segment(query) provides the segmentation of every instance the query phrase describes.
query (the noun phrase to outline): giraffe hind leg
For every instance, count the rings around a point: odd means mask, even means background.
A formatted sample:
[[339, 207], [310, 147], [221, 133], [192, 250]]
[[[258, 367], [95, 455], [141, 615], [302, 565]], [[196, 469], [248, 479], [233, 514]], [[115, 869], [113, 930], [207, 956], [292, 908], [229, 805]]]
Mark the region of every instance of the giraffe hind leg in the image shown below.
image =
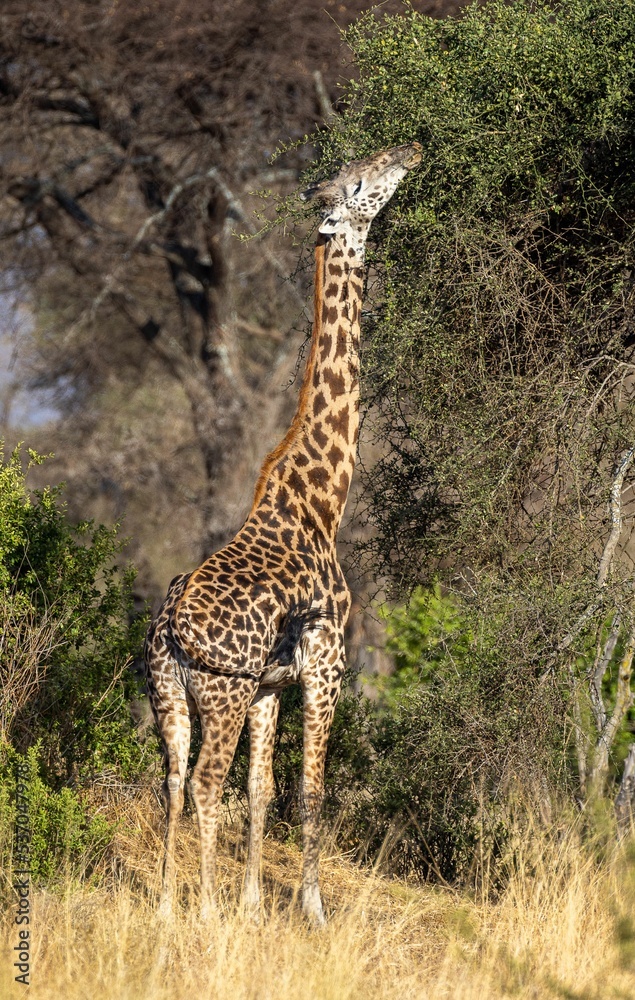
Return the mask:
[[190, 717], [195, 708], [179, 676], [179, 669], [170, 640], [169, 620], [176, 602], [184, 590], [190, 575], [183, 574], [174, 578], [169, 585], [166, 598], [149, 628], [144, 649], [145, 673], [148, 695], [157, 727], [162, 740], [166, 775], [163, 789], [166, 812], [166, 827], [161, 906], [163, 912], [171, 911], [176, 885], [175, 860], [174, 856], [177, 825], [183, 808], [185, 779], [190, 741], [191, 727]]
[[260, 887], [262, 850], [266, 810], [274, 795], [274, 783], [272, 766], [275, 736], [280, 700], [279, 692], [259, 691], [247, 712], [250, 735], [250, 751], [248, 791], [250, 818], [248, 854], [242, 901], [244, 909], [254, 920], [258, 920], [260, 911]]
[[163, 786], [164, 799], [166, 810], [166, 827], [162, 887], [160, 909], [162, 913], [168, 914], [172, 911], [176, 890], [176, 871], [175, 850], [177, 829], [184, 803], [185, 782], [191, 733], [191, 721], [186, 700], [184, 696], [174, 709], [161, 716], [159, 726], [164, 746], [164, 755], [166, 776]]
[[324, 795], [324, 769], [328, 739], [344, 673], [345, 661], [342, 634], [335, 633], [331, 636], [325, 634], [314, 639], [315, 648], [302, 676], [304, 711], [304, 739], [303, 770], [300, 799], [303, 833], [302, 909], [309, 921], [316, 926], [322, 926], [326, 923], [319, 888], [320, 822], [321, 809]]
[[190, 785], [197, 813], [201, 854], [201, 890], [200, 913], [203, 920], [209, 918], [217, 909], [215, 896], [217, 836], [223, 785], [234, 755], [239, 736], [257, 687], [257, 680], [221, 675], [213, 675], [192, 671], [190, 689], [196, 702], [201, 723], [202, 741], [200, 753], [192, 774]]

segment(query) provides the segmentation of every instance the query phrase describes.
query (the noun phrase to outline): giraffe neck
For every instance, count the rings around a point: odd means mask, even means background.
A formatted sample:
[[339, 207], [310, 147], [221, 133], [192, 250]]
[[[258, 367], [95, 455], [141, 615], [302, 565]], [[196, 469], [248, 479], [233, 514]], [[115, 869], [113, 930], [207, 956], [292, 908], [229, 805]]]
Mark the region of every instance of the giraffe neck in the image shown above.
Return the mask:
[[354, 467], [359, 427], [359, 347], [363, 278], [363, 270], [343, 237], [335, 237], [316, 246], [315, 317], [310, 350], [296, 412], [286, 437], [265, 459], [257, 484], [250, 517], [264, 506], [270, 506], [284, 519], [310, 519], [324, 535], [334, 540], [344, 511]]

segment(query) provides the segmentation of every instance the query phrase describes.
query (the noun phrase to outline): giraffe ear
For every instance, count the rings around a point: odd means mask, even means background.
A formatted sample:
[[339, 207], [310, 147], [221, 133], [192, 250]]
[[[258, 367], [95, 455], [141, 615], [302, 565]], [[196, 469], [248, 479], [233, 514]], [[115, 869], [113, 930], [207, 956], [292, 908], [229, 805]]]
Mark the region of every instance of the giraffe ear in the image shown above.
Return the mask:
[[322, 182], [311, 182], [307, 188], [301, 192], [300, 191], [299, 197], [301, 201], [308, 201], [314, 198], [319, 192], [322, 186]]
[[325, 235], [331, 235], [337, 232], [342, 222], [341, 218], [330, 214], [323, 219], [319, 227], [319, 233]]

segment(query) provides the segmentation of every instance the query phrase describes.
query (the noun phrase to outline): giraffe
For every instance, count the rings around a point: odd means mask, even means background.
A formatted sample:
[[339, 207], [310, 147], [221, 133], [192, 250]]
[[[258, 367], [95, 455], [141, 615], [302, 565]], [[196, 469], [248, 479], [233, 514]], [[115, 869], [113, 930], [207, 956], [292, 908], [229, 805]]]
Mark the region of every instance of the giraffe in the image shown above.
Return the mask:
[[359, 345], [365, 245], [370, 224], [405, 175], [421, 161], [421, 144], [413, 142], [343, 166], [333, 179], [314, 184], [300, 197], [316, 199], [322, 207], [316, 255], [314, 328], [296, 412], [284, 438], [264, 460], [249, 515], [233, 540], [202, 563], [194, 572], [175, 577], [147, 636], [145, 658], [149, 698], [163, 743], [166, 774], [164, 789], [167, 816], [161, 909], [170, 911], [176, 884], [175, 836], [183, 805], [192, 716], [199, 714], [203, 742], [189, 783], [197, 814], [201, 853], [201, 917], [214, 911], [217, 830], [222, 789], [245, 719], [249, 722], [250, 750], [248, 789], [250, 828], [242, 905], [257, 919], [260, 908], [260, 873], [265, 814], [274, 792], [272, 760], [281, 689], [299, 682], [303, 692], [303, 766], [300, 801], [303, 835], [302, 910], [316, 926], [325, 922], [318, 882], [319, 832], [327, 742], [345, 668], [344, 631], [351, 599], [336, 552], [336, 535], [344, 511], [355, 462], [359, 423]]

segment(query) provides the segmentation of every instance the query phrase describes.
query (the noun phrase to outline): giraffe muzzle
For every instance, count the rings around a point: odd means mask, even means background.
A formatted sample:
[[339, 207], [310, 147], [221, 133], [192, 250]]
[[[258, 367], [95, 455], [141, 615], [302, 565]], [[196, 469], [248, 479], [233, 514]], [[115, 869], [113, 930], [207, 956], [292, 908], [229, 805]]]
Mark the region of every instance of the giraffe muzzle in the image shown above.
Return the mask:
[[414, 151], [411, 156], [403, 165], [409, 170], [417, 166], [422, 160], [422, 144], [416, 141], [411, 144], [411, 147]]

